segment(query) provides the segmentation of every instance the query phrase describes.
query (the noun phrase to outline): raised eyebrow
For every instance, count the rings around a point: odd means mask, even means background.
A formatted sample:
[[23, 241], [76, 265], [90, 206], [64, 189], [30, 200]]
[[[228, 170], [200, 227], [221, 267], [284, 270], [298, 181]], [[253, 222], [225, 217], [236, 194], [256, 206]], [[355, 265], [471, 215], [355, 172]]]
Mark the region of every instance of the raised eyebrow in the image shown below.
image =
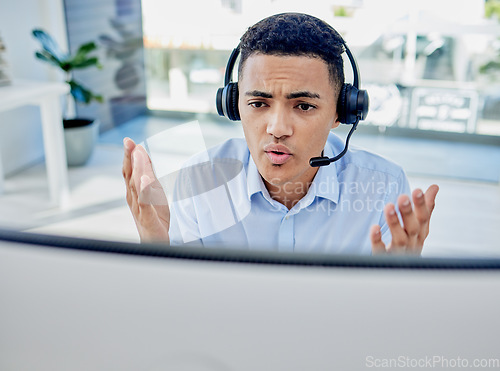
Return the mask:
[[287, 95], [286, 98], [288, 99], [307, 98], [319, 99], [320, 97], [321, 96], [317, 93], [314, 93], [309, 91], [300, 91], [296, 92], [293, 92]]
[[245, 94], [245, 96], [259, 97], [266, 98], [273, 98], [272, 94], [266, 92], [255, 90], [251, 90], [253, 91], [247, 91]]

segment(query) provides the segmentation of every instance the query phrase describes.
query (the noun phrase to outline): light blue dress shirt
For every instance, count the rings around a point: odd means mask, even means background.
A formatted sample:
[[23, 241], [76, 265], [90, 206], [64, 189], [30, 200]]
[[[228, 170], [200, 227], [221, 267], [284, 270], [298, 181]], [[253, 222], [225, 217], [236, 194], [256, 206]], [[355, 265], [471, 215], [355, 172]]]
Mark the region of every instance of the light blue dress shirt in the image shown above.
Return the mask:
[[[327, 166], [320, 167], [306, 195], [290, 209], [271, 198], [257, 169], [244, 139], [230, 139], [222, 144], [192, 158], [178, 175], [173, 200], [170, 205], [171, 212], [170, 243], [233, 248], [326, 253], [371, 254], [369, 231], [373, 224], [380, 224], [384, 242], [390, 242], [391, 236], [383, 214], [383, 207], [390, 202], [395, 203], [399, 194], [410, 194], [410, 188], [406, 177], [401, 167], [382, 157], [364, 150], [352, 147], [340, 160]], [[342, 151], [345, 143], [331, 132], [324, 149], [324, 156], [332, 157]]]

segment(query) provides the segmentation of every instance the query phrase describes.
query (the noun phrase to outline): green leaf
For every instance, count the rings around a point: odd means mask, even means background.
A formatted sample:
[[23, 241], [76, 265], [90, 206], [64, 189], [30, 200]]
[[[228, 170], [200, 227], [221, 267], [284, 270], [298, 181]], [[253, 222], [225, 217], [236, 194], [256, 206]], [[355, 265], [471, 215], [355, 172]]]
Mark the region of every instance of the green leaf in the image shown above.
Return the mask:
[[69, 83], [71, 90], [70, 92], [73, 97], [77, 103], [78, 102], [88, 104], [90, 101], [91, 94], [90, 91], [72, 79]]
[[86, 44], [81, 45], [76, 53], [77, 56], [81, 54], [85, 55], [92, 51], [97, 49], [97, 47], [96, 43], [92, 41], [93, 42], [84, 43]]
[[43, 52], [52, 56], [55, 60], [60, 61], [64, 60], [68, 57], [68, 53], [63, 53], [60, 48], [56, 41], [46, 32], [40, 29], [34, 29], [32, 32], [33, 36], [39, 41], [43, 49]]
[[84, 68], [95, 65], [96, 67], [101, 68], [101, 65], [100, 65], [97, 57], [93, 57], [85, 59], [77, 60], [75, 59], [68, 62], [71, 66], [71, 68], [78, 69]]
[[498, 61], [491, 61], [486, 64], [480, 67], [480, 72], [483, 73], [493, 72], [499, 70], [500, 68], [500, 62]]
[[88, 89], [73, 79], [68, 82], [71, 88], [70, 92], [76, 102], [87, 104], [91, 103], [92, 100], [95, 100], [101, 103], [103, 102], [103, 97], [100, 95], [95, 95]]
[[32, 30], [34, 36], [41, 44], [43, 49], [35, 54], [38, 59], [52, 64], [57, 66], [66, 72], [69, 72], [73, 69], [79, 69], [94, 66], [98, 68], [102, 68], [97, 57], [92, 57], [87, 54], [97, 49], [97, 44], [93, 41], [82, 44], [74, 55], [63, 53], [55, 41], [49, 34], [44, 31], [39, 29]]
[[93, 95], [93, 99], [100, 103], [103, 103], [104, 101], [104, 99], [102, 95]]
[[[42, 44], [42, 50], [35, 52], [35, 56], [40, 60], [56, 66], [65, 71], [69, 77], [73, 69], [80, 69], [94, 66], [98, 68], [102, 68], [97, 57], [93, 56], [89, 56], [89, 53], [97, 49], [96, 43], [92, 41], [81, 45], [75, 54], [71, 55], [67, 53], [63, 53], [53, 38], [49, 34], [42, 30], [35, 28], [32, 32], [34, 37]], [[66, 82], [70, 85], [70, 92], [76, 103], [81, 103], [88, 104], [94, 100], [101, 103], [105, 100], [101, 95], [96, 95], [77, 81], [72, 79]]]
[[65, 61], [60, 64], [60, 68], [64, 70], [65, 72], [69, 72], [74, 67], [67, 61]]
[[96, 47], [95, 43], [91, 42], [83, 45], [82, 45], [71, 59], [74, 65], [78, 65], [82, 63], [84, 61], [91, 58], [87, 56], [89, 52], [90, 52], [96, 49]]
[[41, 60], [59, 67], [61, 67], [60, 62], [50, 54], [43, 51], [41, 52], [37, 51], [35, 54], [36, 57]]

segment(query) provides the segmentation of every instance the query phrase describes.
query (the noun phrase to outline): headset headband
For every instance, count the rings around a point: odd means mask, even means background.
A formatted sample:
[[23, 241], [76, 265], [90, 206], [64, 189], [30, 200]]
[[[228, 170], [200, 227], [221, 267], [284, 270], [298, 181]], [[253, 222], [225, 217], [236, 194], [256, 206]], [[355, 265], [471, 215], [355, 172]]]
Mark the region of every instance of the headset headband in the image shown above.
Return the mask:
[[[240, 44], [235, 48], [234, 48], [229, 58], [226, 69], [225, 74], [224, 85], [227, 85], [232, 82], [232, 77], [234, 66], [239, 55], [240, 51]], [[343, 39], [340, 39], [344, 47], [344, 50], [347, 55], [352, 67], [353, 73], [353, 82], [352, 86], [359, 89], [359, 79], [358, 66], [356, 61], [353, 55], [347, 45]]]
[[235, 63], [240, 52], [240, 45], [238, 45], [232, 52], [229, 58], [225, 73], [225, 76], [224, 85], [228, 85], [232, 80], [232, 74]]

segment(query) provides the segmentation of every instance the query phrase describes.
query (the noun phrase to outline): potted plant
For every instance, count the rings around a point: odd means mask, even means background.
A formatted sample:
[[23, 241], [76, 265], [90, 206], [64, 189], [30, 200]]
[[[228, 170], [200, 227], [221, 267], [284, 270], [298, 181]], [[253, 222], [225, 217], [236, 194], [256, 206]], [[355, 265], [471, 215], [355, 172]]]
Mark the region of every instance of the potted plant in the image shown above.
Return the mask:
[[63, 122], [67, 161], [68, 165], [73, 166], [77, 166], [85, 164], [91, 155], [98, 136], [99, 122], [97, 119], [78, 117], [67, 118], [69, 107], [72, 98], [75, 104], [88, 104], [94, 101], [103, 102], [102, 96], [95, 94], [73, 78], [73, 71], [76, 69], [82, 69], [90, 67], [102, 68], [97, 57], [89, 54], [96, 50], [97, 46], [95, 42], [89, 42], [80, 46], [74, 54], [62, 52], [57, 43], [48, 33], [40, 29], [36, 29], [32, 31], [33, 35], [40, 43], [42, 47], [41, 51], [36, 51], [35, 56], [39, 59], [50, 64], [58, 67], [63, 71], [70, 88], [63, 114]]

